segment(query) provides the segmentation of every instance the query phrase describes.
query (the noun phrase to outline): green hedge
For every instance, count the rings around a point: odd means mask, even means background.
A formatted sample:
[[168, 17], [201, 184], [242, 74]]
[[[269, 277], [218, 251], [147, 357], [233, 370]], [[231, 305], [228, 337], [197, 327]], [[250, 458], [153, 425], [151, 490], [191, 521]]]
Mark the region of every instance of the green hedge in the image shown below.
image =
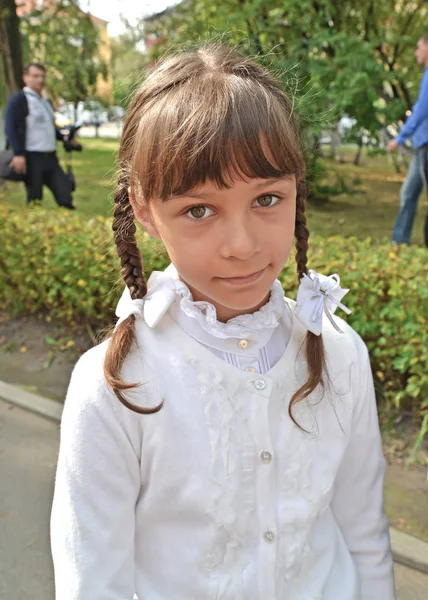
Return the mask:
[[[46, 211], [40, 208], [17, 212], [0, 205], [0, 296], [2, 308], [11, 314], [42, 311], [69, 322], [86, 321], [104, 325], [112, 321], [115, 306], [123, 287], [120, 281], [119, 266], [111, 236], [111, 220], [100, 217], [88, 220], [66, 211]], [[375, 375], [383, 384], [386, 395], [398, 405], [403, 399], [412, 400], [423, 416], [428, 413], [428, 254], [425, 248], [402, 248], [397, 256], [386, 241], [378, 246], [369, 241], [337, 237], [326, 239], [314, 237], [311, 241], [310, 267], [326, 274], [338, 272], [342, 279], [342, 286], [352, 288], [344, 302], [354, 311], [347, 321], [361, 334], [370, 349]], [[142, 234], [142, 248], [147, 271], [165, 268], [167, 257], [161, 246]], [[280, 276], [286, 293], [294, 298], [297, 286], [294, 261], [290, 261]]]

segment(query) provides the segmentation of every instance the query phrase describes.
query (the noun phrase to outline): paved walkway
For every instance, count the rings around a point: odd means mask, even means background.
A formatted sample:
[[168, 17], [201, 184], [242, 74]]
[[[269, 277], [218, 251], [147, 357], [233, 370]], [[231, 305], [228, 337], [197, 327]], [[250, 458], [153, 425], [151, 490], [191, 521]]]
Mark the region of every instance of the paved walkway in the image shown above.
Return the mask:
[[6, 600], [53, 600], [54, 596], [53, 578], [49, 547], [49, 519], [59, 434], [58, 424], [18, 408], [12, 407], [0, 401], [0, 598]]
[[[33, 600], [54, 600], [53, 578], [49, 547], [49, 518], [59, 435], [58, 424], [0, 401], [0, 598], [7, 600], [22, 600], [27, 597]], [[428, 576], [397, 565], [396, 570], [397, 594], [399, 600], [428, 600]]]

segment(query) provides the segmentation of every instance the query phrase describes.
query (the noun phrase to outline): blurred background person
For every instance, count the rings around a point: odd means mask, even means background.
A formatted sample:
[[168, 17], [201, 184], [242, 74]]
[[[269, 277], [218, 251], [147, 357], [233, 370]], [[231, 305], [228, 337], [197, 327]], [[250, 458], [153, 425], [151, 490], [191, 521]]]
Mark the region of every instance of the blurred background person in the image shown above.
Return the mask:
[[[415, 149], [415, 154], [410, 164], [406, 179], [401, 189], [400, 196], [400, 210], [393, 230], [392, 241], [397, 244], [410, 244], [411, 235], [419, 198], [422, 189], [427, 187], [428, 159], [428, 34], [419, 39], [417, 45], [415, 53], [416, 59], [419, 64], [424, 66], [424, 73], [421, 83], [418, 100], [414, 106], [411, 114], [400, 131], [397, 137], [388, 143], [387, 148], [389, 152], [395, 151], [398, 146], [412, 136], [412, 142]], [[428, 216], [425, 222], [425, 243], [428, 247]]]
[[43, 93], [46, 77], [46, 68], [41, 63], [31, 62], [24, 69], [23, 77], [25, 85], [22, 91], [14, 93], [10, 98], [6, 108], [5, 129], [9, 147], [13, 148], [14, 156], [10, 165], [17, 173], [25, 174], [25, 183], [27, 191], [27, 203], [42, 200], [44, 184], [51, 190], [58, 205], [68, 209], [74, 209], [70, 182], [60, 165], [56, 151], [57, 140], [64, 141], [76, 148], [81, 147], [73, 140], [69, 140], [56, 128], [53, 108], [47, 96]]

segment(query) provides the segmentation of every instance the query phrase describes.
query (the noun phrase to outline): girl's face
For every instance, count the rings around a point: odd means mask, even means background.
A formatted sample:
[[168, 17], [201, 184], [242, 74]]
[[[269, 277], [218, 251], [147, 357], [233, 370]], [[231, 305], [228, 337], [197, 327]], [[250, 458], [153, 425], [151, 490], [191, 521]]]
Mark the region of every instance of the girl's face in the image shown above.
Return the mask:
[[218, 319], [224, 322], [238, 315], [255, 312], [268, 300], [270, 288], [285, 264], [293, 242], [296, 204], [296, 181], [294, 176], [285, 176], [280, 178], [268, 179], [234, 180], [230, 189], [220, 189], [211, 181], [180, 196], [174, 196], [166, 201], [156, 200], [134, 207], [136, 217], [150, 235], [162, 241], [183, 282], [189, 287], [195, 301], [208, 301], [216, 307]]

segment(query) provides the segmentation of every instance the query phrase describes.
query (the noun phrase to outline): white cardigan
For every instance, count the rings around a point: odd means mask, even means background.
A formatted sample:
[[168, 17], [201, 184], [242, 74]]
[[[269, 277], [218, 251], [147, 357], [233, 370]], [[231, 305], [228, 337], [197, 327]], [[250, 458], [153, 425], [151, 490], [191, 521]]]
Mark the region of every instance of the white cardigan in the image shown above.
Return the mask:
[[[106, 342], [84, 354], [75, 368], [65, 404], [51, 528], [57, 600], [131, 600], [135, 591], [141, 600], [387, 600], [395, 599], [388, 526], [383, 510], [383, 485], [384, 465], [370, 367], [366, 348], [357, 334], [341, 320], [342, 335], [325, 322], [323, 334], [331, 380], [323, 395], [318, 391], [295, 407], [293, 414], [304, 431], [296, 426], [288, 416], [288, 404], [294, 391], [306, 380], [306, 365], [299, 350], [306, 331], [292, 315], [295, 303], [287, 299], [277, 317], [278, 325], [290, 324], [289, 341], [281, 358], [263, 374], [239, 369], [208, 349], [210, 345], [198, 339], [198, 331], [186, 332], [180, 318], [184, 295], [163, 287], [146, 315], [143, 301], [136, 312], [137, 345], [126, 360], [123, 373], [126, 380], [143, 384], [129, 395], [136, 404], [147, 407], [164, 402], [163, 408], [154, 415], [139, 415], [125, 408], [108, 389], [102, 373]], [[272, 339], [277, 327], [252, 328], [245, 318], [234, 334], [245, 331], [249, 345], [239, 344], [243, 336], [222, 338], [242, 353], [260, 338]], [[129, 314], [129, 303], [120, 315]]]

